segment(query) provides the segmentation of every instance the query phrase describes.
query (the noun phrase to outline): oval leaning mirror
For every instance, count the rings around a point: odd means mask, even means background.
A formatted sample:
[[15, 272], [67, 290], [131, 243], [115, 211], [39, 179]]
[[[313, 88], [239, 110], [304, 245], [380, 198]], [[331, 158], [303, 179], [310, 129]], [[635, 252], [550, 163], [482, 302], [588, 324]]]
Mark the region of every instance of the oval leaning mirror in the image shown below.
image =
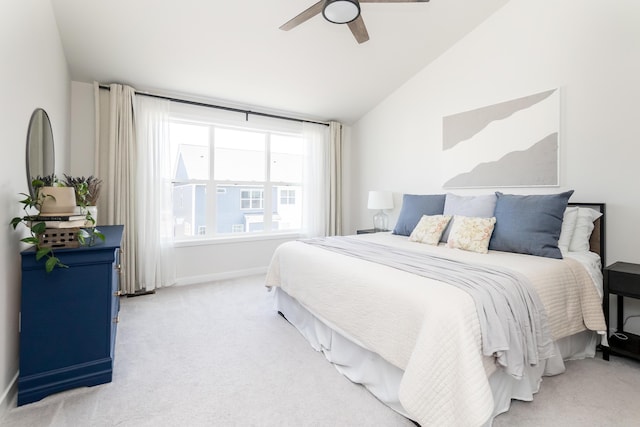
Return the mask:
[[26, 153], [26, 168], [29, 192], [32, 197], [36, 197], [32, 184], [32, 180], [38, 176], [42, 177], [53, 174], [55, 169], [55, 157], [53, 136], [52, 129], [48, 114], [41, 108], [36, 108], [32, 114], [29, 124], [27, 136]]

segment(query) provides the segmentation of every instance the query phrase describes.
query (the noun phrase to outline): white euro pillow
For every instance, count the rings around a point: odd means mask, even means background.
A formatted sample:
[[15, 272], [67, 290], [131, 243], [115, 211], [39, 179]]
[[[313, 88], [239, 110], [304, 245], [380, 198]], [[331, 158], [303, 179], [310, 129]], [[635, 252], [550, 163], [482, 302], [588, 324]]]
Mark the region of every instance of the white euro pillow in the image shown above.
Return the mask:
[[594, 221], [602, 216], [602, 213], [590, 208], [579, 207], [578, 212], [577, 219], [573, 235], [569, 247], [569, 252], [587, 252], [590, 248], [589, 242], [591, 234], [594, 228]]
[[560, 235], [558, 242], [558, 247], [561, 251], [565, 252], [569, 251], [569, 247], [574, 233], [578, 215], [578, 206], [571, 206], [566, 208], [563, 216], [563, 220]]

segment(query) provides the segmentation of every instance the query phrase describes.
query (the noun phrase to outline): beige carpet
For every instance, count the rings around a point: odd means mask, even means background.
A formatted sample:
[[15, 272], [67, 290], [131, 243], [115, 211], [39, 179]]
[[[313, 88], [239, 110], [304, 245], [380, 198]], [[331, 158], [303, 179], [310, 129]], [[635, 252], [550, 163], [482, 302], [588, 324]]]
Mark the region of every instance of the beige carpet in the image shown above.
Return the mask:
[[[92, 388], [80, 388], [50, 396], [38, 402], [9, 410], [0, 421], [1, 426], [348, 426], [414, 426], [411, 422], [381, 404], [362, 387], [351, 383], [337, 372], [322, 355], [313, 351], [299, 333], [273, 310], [270, 296], [262, 285], [262, 276], [203, 285], [163, 289], [152, 295], [122, 299], [113, 382]], [[544, 379], [541, 390], [533, 402], [515, 402], [510, 412], [497, 417], [493, 426], [623, 426], [640, 425], [640, 363], [612, 356], [611, 363], [599, 359], [569, 362], [566, 374]]]

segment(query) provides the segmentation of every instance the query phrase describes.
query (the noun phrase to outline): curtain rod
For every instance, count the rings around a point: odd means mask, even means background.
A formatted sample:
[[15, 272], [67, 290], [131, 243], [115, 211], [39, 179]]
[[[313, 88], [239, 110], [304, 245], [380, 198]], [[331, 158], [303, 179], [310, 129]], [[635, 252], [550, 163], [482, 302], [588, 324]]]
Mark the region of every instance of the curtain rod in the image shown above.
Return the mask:
[[[182, 99], [161, 95], [138, 91], [134, 89], [134, 92], [138, 95], [146, 96], [154, 98], [161, 99], [197, 106], [219, 109], [232, 112], [243, 113], [245, 114], [247, 121], [249, 115], [253, 115], [278, 119], [293, 121], [304, 123], [310, 123], [329, 126], [329, 123], [290, 117], [242, 109], [194, 101]], [[103, 89], [110, 90], [110, 85], [99, 84], [99, 88]]]

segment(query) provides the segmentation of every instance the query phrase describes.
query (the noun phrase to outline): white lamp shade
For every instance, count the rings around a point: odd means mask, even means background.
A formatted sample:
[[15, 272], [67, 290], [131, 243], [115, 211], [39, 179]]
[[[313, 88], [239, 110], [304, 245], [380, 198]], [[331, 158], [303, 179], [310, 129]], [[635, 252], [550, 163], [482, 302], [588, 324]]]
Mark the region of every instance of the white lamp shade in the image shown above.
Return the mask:
[[369, 191], [368, 202], [367, 206], [369, 210], [370, 209], [382, 210], [383, 209], [393, 209], [394, 206], [393, 201], [392, 193], [388, 191]]

